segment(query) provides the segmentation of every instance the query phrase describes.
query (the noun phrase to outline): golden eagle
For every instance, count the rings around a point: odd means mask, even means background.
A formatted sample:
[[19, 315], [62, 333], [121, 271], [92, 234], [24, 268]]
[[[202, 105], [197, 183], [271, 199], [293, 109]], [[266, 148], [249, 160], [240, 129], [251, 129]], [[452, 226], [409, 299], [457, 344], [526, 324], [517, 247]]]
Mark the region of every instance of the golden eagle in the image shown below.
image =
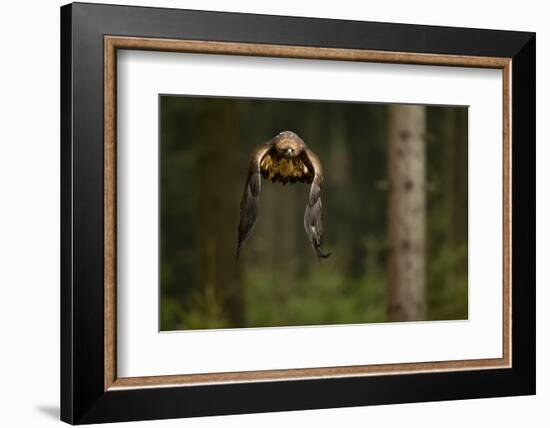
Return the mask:
[[274, 183], [278, 182], [282, 184], [300, 182], [311, 184], [304, 217], [304, 226], [309, 239], [319, 259], [329, 257], [331, 253], [323, 253], [322, 248], [322, 241], [323, 235], [322, 218], [321, 188], [323, 180], [323, 174], [320, 160], [305, 144], [303, 140], [295, 133], [291, 131], [283, 131], [267, 142], [254, 148], [249, 162], [247, 176], [240, 207], [240, 220], [238, 228], [238, 240], [236, 253], [237, 259], [245, 241], [249, 238], [257, 217], [261, 181], [261, 177]]

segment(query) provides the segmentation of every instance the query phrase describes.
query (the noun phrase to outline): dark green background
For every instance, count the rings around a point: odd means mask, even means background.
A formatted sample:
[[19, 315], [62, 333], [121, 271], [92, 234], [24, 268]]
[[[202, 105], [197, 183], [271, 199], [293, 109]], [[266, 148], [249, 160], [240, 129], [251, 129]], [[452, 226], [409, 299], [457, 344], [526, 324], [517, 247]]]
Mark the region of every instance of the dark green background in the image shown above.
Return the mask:
[[[160, 297], [160, 329], [165, 330], [386, 322], [387, 216], [387, 105], [377, 104], [160, 96]], [[427, 231], [426, 276], [427, 320], [467, 319], [467, 109], [459, 107], [427, 107], [426, 162]], [[325, 184], [323, 189], [325, 248], [333, 256], [319, 263], [303, 229], [303, 216], [309, 186], [302, 184], [284, 186], [263, 181], [258, 222], [238, 261], [234, 255], [241, 193], [245, 181], [248, 158], [253, 147], [284, 130], [296, 131], [321, 159], [325, 172]]]

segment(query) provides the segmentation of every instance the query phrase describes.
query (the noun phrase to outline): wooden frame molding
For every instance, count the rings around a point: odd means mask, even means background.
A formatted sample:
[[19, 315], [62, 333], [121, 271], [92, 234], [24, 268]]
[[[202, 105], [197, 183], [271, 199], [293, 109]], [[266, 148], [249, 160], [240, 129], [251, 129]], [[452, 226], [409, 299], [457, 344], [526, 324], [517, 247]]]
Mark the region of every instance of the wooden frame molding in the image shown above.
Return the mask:
[[[512, 63], [510, 58], [430, 54], [277, 45], [127, 37], [105, 36], [104, 41], [104, 390], [127, 388], [155, 387], [278, 380], [349, 377], [376, 375], [505, 368], [511, 367], [512, 356], [511, 281], [512, 270], [511, 261], [511, 218], [512, 167], [511, 163]], [[117, 378], [116, 355], [116, 234], [116, 79], [117, 49], [164, 51], [194, 53], [275, 57], [412, 64], [472, 67], [501, 69], [503, 74], [503, 264], [503, 343], [502, 358], [393, 364], [257, 371], [121, 378]]]

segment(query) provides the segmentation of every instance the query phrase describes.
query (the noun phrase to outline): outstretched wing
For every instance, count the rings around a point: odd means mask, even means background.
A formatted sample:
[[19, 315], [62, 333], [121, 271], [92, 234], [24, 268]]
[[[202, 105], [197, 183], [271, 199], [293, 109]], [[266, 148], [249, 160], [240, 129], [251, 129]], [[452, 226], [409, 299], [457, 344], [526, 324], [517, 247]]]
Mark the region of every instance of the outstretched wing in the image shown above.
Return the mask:
[[255, 148], [251, 155], [248, 167], [247, 179], [244, 188], [240, 206], [240, 219], [238, 229], [238, 238], [236, 252], [237, 259], [243, 245], [249, 237], [256, 221], [259, 203], [259, 198], [261, 183], [260, 163], [262, 159], [273, 146], [272, 139], [268, 142], [260, 145]]
[[304, 217], [304, 226], [309, 239], [319, 259], [329, 257], [331, 253], [324, 253], [322, 249], [323, 239], [322, 214], [321, 189], [323, 180], [323, 174], [321, 162], [315, 153], [306, 148], [303, 153], [305, 162], [314, 172], [307, 204]]

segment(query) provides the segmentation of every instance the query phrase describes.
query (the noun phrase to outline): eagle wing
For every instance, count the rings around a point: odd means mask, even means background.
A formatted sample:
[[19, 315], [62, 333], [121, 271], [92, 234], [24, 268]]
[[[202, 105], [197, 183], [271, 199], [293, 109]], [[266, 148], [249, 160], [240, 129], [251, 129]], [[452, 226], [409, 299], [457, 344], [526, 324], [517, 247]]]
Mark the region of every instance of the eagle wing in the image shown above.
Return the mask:
[[323, 181], [323, 172], [321, 162], [315, 153], [306, 147], [303, 153], [304, 161], [314, 172], [304, 217], [304, 227], [310, 241], [319, 259], [329, 257], [331, 253], [324, 253], [322, 249], [323, 239], [322, 213], [321, 189]]
[[261, 178], [260, 165], [263, 158], [273, 146], [273, 140], [255, 147], [251, 155], [248, 167], [247, 177], [240, 205], [240, 219], [238, 229], [238, 238], [236, 252], [236, 257], [238, 258], [243, 245], [249, 237], [255, 224], [257, 216], [259, 203], [259, 197], [261, 185]]

